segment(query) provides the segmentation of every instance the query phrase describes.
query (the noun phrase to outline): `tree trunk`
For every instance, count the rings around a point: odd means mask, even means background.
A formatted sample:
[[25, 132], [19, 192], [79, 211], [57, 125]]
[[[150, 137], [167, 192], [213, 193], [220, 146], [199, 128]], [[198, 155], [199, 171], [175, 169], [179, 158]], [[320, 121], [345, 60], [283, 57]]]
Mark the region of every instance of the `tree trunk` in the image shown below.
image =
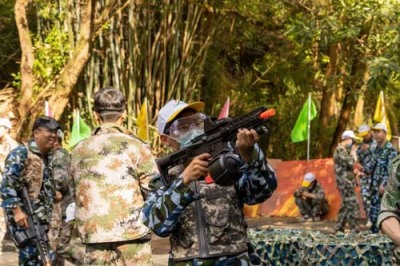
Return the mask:
[[363, 80], [367, 65], [362, 61], [364, 55], [361, 56], [359, 53], [355, 53], [355, 58], [353, 59], [352, 70], [349, 74], [349, 76], [354, 77], [346, 85], [346, 91], [343, 102], [338, 122], [332, 141], [329, 151], [329, 156], [332, 156], [337, 145], [341, 139], [341, 134], [345, 131], [348, 124], [350, 116], [352, 109], [356, 104], [360, 89], [359, 90], [355, 89], [362, 87]]
[[[327, 85], [322, 88], [322, 95], [320, 112], [319, 117], [318, 138], [317, 145], [319, 148], [316, 157], [321, 159], [324, 155], [324, 147], [327, 147], [329, 140], [327, 132], [329, 128], [329, 119], [332, 115], [332, 107], [333, 103], [332, 100], [332, 96], [334, 91], [333, 84], [336, 82], [328, 82]], [[339, 49], [339, 45], [337, 44], [332, 44], [329, 48], [329, 54], [330, 60], [326, 72], [326, 79], [329, 80], [333, 78], [337, 73], [337, 65]]]
[[37, 99], [30, 107], [20, 121], [24, 121], [18, 129], [18, 134], [22, 139], [26, 139], [29, 135], [35, 119], [42, 112], [45, 100], [49, 97], [49, 104], [52, 108], [53, 117], [58, 120], [62, 114], [68, 102], [70, 94], [73, 90], [75, 85], [82, 70], [90, 56], [89, 49], [93, 33], [94, 9], [94, 1], [88, 0], [85, 5], [81, 20], [79, 37], [72, 56], [60, 73], [59, 77], [52, 83], [47, 85], [45, 89], [38, 95]]
[[21, 56], [20, 73], [21, 71], [21, 96], [20, 103], [18, 108], [19, 116], [21, 117], [25, 117], [28, 109], [30, 107], [33, 89], [34, 79], [33, 71], [34, 57], [33, 47], [29, 29], [27, 17], [26, 10], [31, 1], [29, 0], [17, 0], [15, 4], [15, 18], [18, 30], [22, 55]]

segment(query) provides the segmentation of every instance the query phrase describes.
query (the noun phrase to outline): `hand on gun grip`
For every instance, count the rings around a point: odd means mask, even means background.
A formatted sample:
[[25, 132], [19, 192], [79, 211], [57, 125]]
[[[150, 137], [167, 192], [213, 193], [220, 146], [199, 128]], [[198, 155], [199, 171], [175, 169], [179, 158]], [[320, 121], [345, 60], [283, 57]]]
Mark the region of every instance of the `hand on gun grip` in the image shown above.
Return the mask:
[[183, 173], [182, 174], [184, 184], [187, 185], [191, 182], [199, 179], [206, 176], [208, 173], [208, 161], [211, 157], [211, 155], [207, 153], [204, 153], [194, 158], [185, 169]]

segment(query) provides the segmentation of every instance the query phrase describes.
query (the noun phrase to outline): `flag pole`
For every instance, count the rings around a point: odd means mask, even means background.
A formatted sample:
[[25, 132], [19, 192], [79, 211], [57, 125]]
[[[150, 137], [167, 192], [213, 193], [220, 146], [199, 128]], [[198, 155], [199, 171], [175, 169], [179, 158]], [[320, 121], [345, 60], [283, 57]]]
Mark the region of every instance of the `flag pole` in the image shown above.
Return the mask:
[[307, 115], [308, 130], [307, 135], [308, 133], [307, 144], [307, 161], [309, 161], [310, 153], [310, 125], [311, 109], [311, 93], [309, 93], [308, 96], [308, 117]]

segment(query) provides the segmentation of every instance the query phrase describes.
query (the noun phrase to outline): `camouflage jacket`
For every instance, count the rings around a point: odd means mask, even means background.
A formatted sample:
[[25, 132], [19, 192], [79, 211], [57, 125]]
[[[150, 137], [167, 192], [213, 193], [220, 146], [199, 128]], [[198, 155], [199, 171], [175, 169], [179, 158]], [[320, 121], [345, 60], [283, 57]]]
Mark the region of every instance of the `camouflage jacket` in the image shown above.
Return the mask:
[[378, 227], [380, 227], [382, 222], [386, 219], [392, 217], [397, 218], [400, 222], [400, 154], [393, 159], [390, 168], [389, 177], [387, 185], [382, 199], [381, 208], [378, 219]]
[[51, 154], [45, 156], [41, 154], [34, 140], [29, 140], [28, 147], [21, 145], [11, 151], [6, 160], [4, 177], [1, 188], [1, 193], [3, 200], [2, 205], [6, 210], [8, 218], [12, 218], [12, 213], [11, 209], [19, 205], [24, 209], [20, 194], [23, 186], [27, 187], [34, 211], [38, 214], [38, 217], [42, 223], [49, 223], [53, 206], [55, 191], [55, 186], [50, 164], [51, 158]]
[[7, 135], [5, 135], [1, 141], [0, 139], [0, 172], [1, 176], [2, 176], [4, 172], [4, 168], [5, 162], [7, 156], [10, 152], [12, 150], [18, 146], [18, 144], [11, 136]]
[[157, 166], [149, 148], [143, 141], [127, 133], [125, 129], [114, 124], [107, 123], [94, 130], [92, 136], [80, 142], [71, 153], [71, 161], [70, 172], [75, 184], [76, 220], [82, 243], [91, 243], [112, 242], [134, 240], [146, 236], [149, 232], [148, 228], [144, 225], [139, 217], [144, 201], [144, 195], [147, 191], [149, 180], [158, 173]]
[[374, 170], [376, 161], [374, 157], [374, 152], [377, 146], [377, 144], [375, 140], [373, 140], [369, 143], [364, 143], [369, 145], [369, 148], [364, 151], [360, 150], [363, 143], [357, 146], [357, 157], [358, 161], [363, 167], [363, 173], [368, 176], [371, 176]]
[[298, 191], [301, 192], [306, 192], [317, 195], [316, 196], [316, 199], [321, 200], [327, 201], [325, 198], [325, 194], [324, 190], [321, 185], [317, 180], [315, 183], [308, 188], [301, 187], [300, 189], [296, 191], [294, 197], [298, 196], [296, 192]]
[[207, 184], [203, 181], [192, 182], [190, 186], [185, 186], [179, 172], [170, 187], [165, 187], [159, 175], [151, 180], [150, 186], [152, 190], [146, 201], [142, 212], [145, 224], [158, 235], [163, 237], [170, 236], [171, 249], [170, 254], [170, 260], [177, 261], [198, 258], [215, 258], [227, 255], [234, 255], [247, 251], [247, 243], [246, 224], [242, 210], [244, 202], [250, 205], [260, 203], [270, 197], [277, 186], [277, 180], [274, 172], [267, 164], [263, 153], [256, 144], [252, 162], [243, 166], [244, 174], [234, 186], [223, 187], [215, 184]]
[[379, 188], [380, 185], [386, 186], [388, 178], [389, 170], [389, 165], [391, 161], [391, 160], [395, 158], [397, 154], [397, 152], [394, 147], [393, 144], [388, 141], [386, 141], [382, 147], [378, 146], [374, 151], [374, 157], [376, 161], [375, 163], [375, 167], [373, 173], [373, 180], [378, 183], [377, 184]]
[[62, 211], [63, 215], [68, 205], [74, 201], [70, 189], [71, 184], [69, 175], [70, 157], [68, 151], [62, 148], [58, 148], [53, 152], [52, 167], [56, 190], [60, 192], [63, 197], [61, 203]]
[[355, 163], [354, 159], [351, 155], [349, 149], [344, 147], [345, 146], [338, 145], [335, 150], [333, 157], [334, 161], [334, 166], [337, 188], [342, 189], [345, 187], [355, 187], [355, 177], [353, 171], [353, 167]]

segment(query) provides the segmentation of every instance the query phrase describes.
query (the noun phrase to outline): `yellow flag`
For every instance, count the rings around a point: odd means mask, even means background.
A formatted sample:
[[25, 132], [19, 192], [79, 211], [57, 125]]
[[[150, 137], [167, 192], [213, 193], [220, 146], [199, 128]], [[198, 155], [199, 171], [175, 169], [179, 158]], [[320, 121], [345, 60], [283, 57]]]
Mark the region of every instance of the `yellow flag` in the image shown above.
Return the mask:
[[387, 128], [388, 131], [386, 136], [387, 140], [389, 140], [390, 141], [392, 137], [391, 130], [387, 114], [385, 108], [384, 99], [384, 95], [382, 90], [379, 95], [375, 111], [374, 115], [374, 119], [376, 122], [380, 122], [385, 124]]
[[142, 104], [140, 112], [137, 118], [138, 132], [138, 137], [145, 141], [148, 141], [149, 139], [148, 117], [147, 106], [147, 98], [145, 98], [143, 104]]

